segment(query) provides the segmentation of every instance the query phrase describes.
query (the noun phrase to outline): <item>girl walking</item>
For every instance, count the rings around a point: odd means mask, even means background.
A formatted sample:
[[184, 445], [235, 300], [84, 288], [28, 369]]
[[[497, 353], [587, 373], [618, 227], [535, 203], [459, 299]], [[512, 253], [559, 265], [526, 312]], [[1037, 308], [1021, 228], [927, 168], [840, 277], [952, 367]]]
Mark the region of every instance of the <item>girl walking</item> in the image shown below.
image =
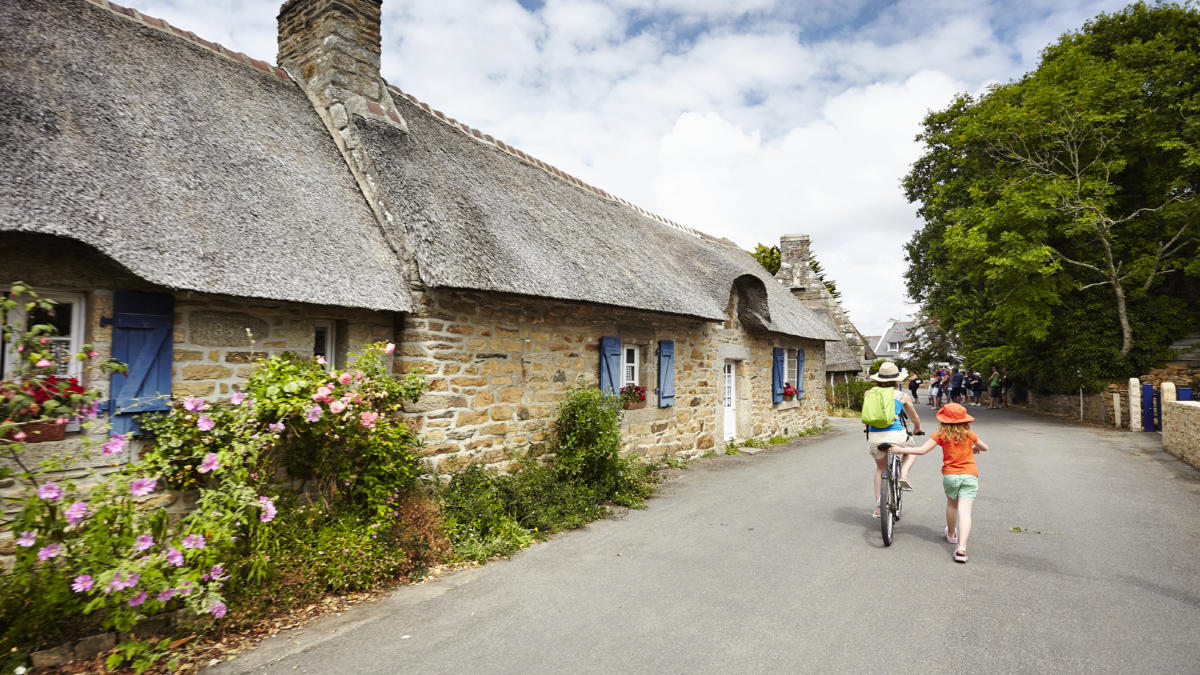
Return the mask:
[[972, 523], [972, 507], [978, 491], [978, 472], [974, 457], [974, 452], [987, 451], [988, 447], [970, 428], [970, 422], [975, 421], [961, 404], [949, 403], [938, 411], [936, 416], [940, 423], [938, 431], [931, 435], [923, 445], [917, 448], [893, 446], [891, 452], [899, 454], [924, 455], [940, 444], [943, 454], [943, 486], [947, 500], [945, 537], [948, 543], [957, 545], [953, 556], [954, 562], [967, 563], [967, 545]]

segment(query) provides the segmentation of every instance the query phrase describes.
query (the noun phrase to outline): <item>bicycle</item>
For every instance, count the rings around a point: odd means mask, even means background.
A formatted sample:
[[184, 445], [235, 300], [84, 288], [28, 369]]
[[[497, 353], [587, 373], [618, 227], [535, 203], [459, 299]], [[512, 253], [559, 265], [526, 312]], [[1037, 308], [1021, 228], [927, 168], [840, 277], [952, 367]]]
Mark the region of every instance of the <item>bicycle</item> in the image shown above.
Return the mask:
[[[894, 524], [900, 520], [902, 513], [902, 497], [903, 491], [900, 486], [901, 464], [902, 460], [900, 456], [890, 451], [894, 444], [890, 443], [880, 443], [878, 449], [887, 453], [887, 464], [881, 475], [881, 487], [879, 501], [881, 532], [885, 546], [890, 546], [893, 540]], [[908, 433], [907, 417], [901, 414], [901, 420], [908, 437], [924, 435], [924, 432]]]

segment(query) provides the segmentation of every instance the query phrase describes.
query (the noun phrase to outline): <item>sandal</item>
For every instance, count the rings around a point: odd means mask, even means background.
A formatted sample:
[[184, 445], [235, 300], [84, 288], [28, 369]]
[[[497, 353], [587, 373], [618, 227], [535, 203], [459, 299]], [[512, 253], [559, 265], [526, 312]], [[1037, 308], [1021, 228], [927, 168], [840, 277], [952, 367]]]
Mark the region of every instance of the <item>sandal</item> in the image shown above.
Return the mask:
[[957, 530], [954, 536], [951, 536], [948, 530], [948, 527], [944, 527], [944, 535], [948, 543], [953, 544], [957, 544]]
[[881, 514], [879, 510], [877, 509], [872, 513], [872, 517], [875, 519], [879, 519], [881, 518]]
[[954, 552], [953, 558], [955, 562], [960, 563], [965, 563], [969, 560], [965, 550], [959, 549]]

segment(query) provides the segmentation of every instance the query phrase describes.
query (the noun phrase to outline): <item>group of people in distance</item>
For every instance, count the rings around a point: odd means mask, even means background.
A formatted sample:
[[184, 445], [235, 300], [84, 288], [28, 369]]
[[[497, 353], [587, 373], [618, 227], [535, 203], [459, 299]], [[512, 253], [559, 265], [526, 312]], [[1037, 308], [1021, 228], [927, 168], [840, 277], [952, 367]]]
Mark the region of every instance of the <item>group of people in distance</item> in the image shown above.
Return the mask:
[[991, 374], [985, 377], [980, 371], [963, 371], [956, 367], [948, 370], [944, 367], [932, 371], [927, 382], [915, 373], [907, 380], [913, 401], [919, 400], [917, 390], [923, 383], [928, 385], [928, 405], [940, 408], [944, 402], [975, 406], [982, 406], [982, 399], [985, 388], [988, 393], [988, 409], [1007, 407], [1010, 382], [1006, 370], [992, 365]]
[[[876, 502], [874, 517], [879, 518], [881, 514], [878, 507], [882, 472], [886, 466], [888, 452], [904, 455], [899, 480], [901, 489], [912, 490], [908, 475], [917, 455], [924, 455], [936, 447], [941, 447], [943, 456], [942, 479], [946, 502], [944, 538], [954, 547], [953, 561], [967, 563], [967, 545], [972, 523], [972, 506], [978, 492], [978, 471], [973, 454], [990, 449], [971, 429], [970, 423], [975, 420], [960, 402], [951, 401], [936, 411], [939, 427], [921, 446], [909, 446], [909, 433], [919, 435], [924, 432], [916, 407], [916, 393], [920, 378], [908, 379], [907, 371], [899, 369], [893, 362], [885, 362], [870, 378], [880, 387], [891, 390], [895, 407], [895, 422], [888, 428], [878, 428], [867, 425], [868, 450], [875, 462], [874, 491]], [[913, 395], [903, 393], [902, 385], [907, 379]], [[911, 430], [906, 429], [902, 417], [902, 412], [912, 424]], [[994, 391], [993, 398], [1000, 403], [1001, 391]], [[997, 389], [1001, 388], [999, 375], [995, 380]], [[892, 446], [881, 450], [882, 443]], [[951, 372], [951, 392], [953, 380]]]

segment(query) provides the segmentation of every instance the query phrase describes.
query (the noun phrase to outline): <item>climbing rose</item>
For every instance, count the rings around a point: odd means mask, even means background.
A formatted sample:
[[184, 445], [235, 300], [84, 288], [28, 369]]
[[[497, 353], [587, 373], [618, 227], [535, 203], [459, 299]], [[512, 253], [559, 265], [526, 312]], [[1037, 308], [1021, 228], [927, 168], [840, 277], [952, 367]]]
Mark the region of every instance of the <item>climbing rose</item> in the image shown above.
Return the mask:
[[327, 362], [324, 356], [320, 355], [319, 354], [316, 358], [316, 362], [320, 365], [325, 366], [323, 365], [327, 365]]
[[40, 368], [45, 368], [50, 367], [54, 364], [46, 359], [40, 359], [35, 365], [35, 367]]
[[134, 550], [137, 551], [144, 551], [150, 548], [154, 544], [154, 540], [152, 536], [148, 534], [144, 534], [135, 539]]
[[197, 428], [202, 431], [206, 431], [211, 430], [214, 426], [214, 420], [206, 416], [201, 416], [197, 421]]
[[76, 525], [81, 522], [91, 513], [88, 504], [82, 501], [78, 501], [71, 504], [65, 511], [65, 517], [69, 525]]
[[19, 538], [15, 542], [22, 547], [30, 547], [34, 545], [36, 541], [36, 533], [32, 531], [22, 531]]
[[130, 607], [135, 607], [143, 604], [147, 596], [147, 592], [143, 590], [133, 597], [129, 599], [128, 603]]
[[102, 454], [107, 455], [112, 455], [117, 454], [123, 451], [126, 445], [126, 439], [124, 434], [116, 434], [107, 442], [101, 446]]
[[167, 562], [176, 567], [182, 566], [184, 562], [184, 558], [181, 552], [176, 547], [169, 547], [167, 550], [165, 555]]
[[58, 556], [62, 551], [61, 545], [56, 544], [52, 544], [41, 548], [38, 552], [38, 556], [39, 560], [44, 561]]
[[192, 412], [197, 412], [203, 409], [206, 404], [204, 400], [194, 397], [190, 397], [185, 400], [184, 405], [185, 410]]
[[94, 582], [91, 576], [86, 574], [75, 577], [72, 584], [72, 590], [77, 593], [88, 591], [93, 588]]
[[308, 412], [306, 417], [307, 421], [312, 422], [316, 422], [322, 417], [323, 413], [321, 406], [313, 406]]
[[369, 412], [363, 412], [361, 416], [361, 426], [367, 429], [372, 429], [379, 418], [379, 413]]
[[384, 350], [384, 354], [389, 355], [393, 353], [395, 349], [396, 345], [390, 342], [386, 344]]
[[48, 501], [54, 501], [60, 498], [63, 494], [62, 490], [55, 482], [51, 481], [39, 486], [37, 492], [37, 496]]
[[203, 549], [206, 543], [205, 539], [202, 535], [192, 534], [185, 537], [182, 544], [184, 548]]
[[92, 350], [87, 353], [87, 357], [94, 358], [98, 356], [99, 356], [99, 352], [95, 351], [96, 350]]
[[16, 441], [21, 441], [28, 437], [26, 433], [22, 431], [18, 431], [12, 438]]
[[208, 453], [205, 457], [201, 465], [196, 469], [200, 473], [206, 473], [212, 471], [214, 471], [220, 467], [217, 453]]
[[259, 501], [264, 512], [260, 516], [260, 520], [263, 522], [270, 522], [278, 512], [272, 501], [267, 496], [260, 496]]
[[143, 496], [154, 491], [156, 484], [156, 479], [138, 478], [130, 482], [130, 491], [133, 496]]
[[346, 406], [343, 402], [339, 400], [334, 400], [329, 406], [332, 413], [336, 414], [340, 413], [344, 411]]
[[345, 386], [350, 384], [353, 380], [353, 376], [348, 372], [344, 372], [338, 377], [338, 381], [341, 385]]
[[234, 392], [231, 396], [231, 403], [234, 405], [241, 405], [247, 396], [242, 392]]
[[217, 603], [208, 609], [216, 618], [222, 618], [226, 615], [227, 609], [226, 605], [223, 603]]

